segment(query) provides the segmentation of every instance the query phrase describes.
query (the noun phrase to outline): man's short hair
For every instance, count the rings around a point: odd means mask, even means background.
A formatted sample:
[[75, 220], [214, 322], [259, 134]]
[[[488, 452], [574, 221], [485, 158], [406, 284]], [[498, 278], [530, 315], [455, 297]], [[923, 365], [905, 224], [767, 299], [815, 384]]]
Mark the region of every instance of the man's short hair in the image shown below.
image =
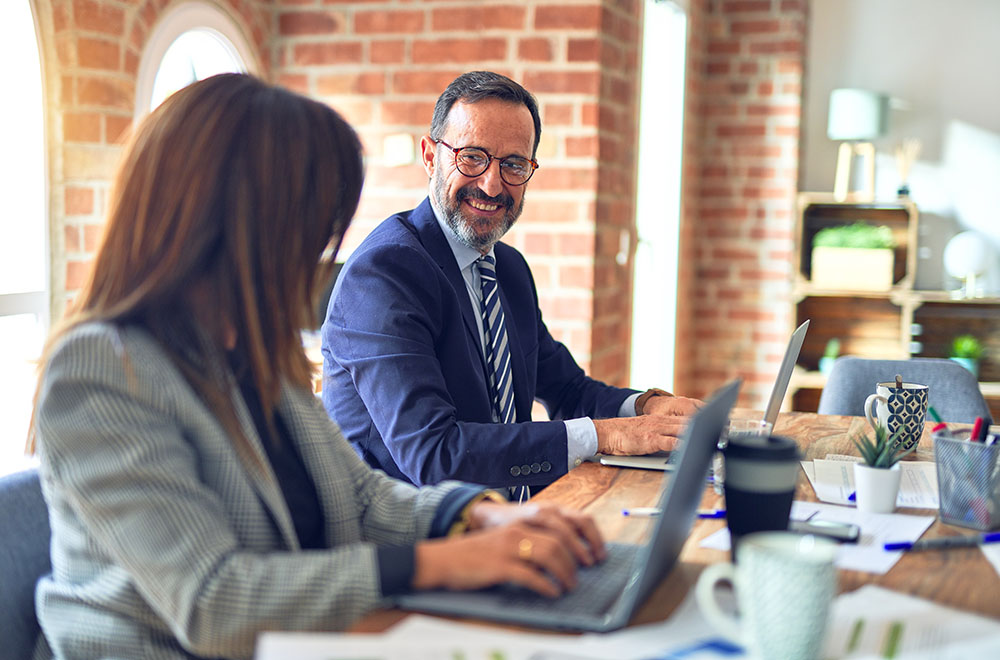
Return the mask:
[[436, 102], [430, 128], [430, 136], [435, 139], [441, 139], [445, 129], [449, 112], [456, 102], [473, 103], [489, 98], [494, 98], [509, 102], [523, 104], [529, 109], [534, 125], [534, 140], [532, 158], [536, 155], [541, 133], [541, 122], [536, 99], [518, 83], [503, 75], [488, 71], [473, 71], [461, 75], [449, 84]]

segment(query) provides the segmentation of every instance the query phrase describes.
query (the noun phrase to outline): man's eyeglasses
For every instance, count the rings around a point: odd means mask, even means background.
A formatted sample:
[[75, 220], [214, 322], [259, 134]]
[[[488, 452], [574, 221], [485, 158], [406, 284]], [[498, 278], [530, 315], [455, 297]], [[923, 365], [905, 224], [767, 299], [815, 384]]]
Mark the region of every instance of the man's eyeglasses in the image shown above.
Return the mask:
[[456, 167], [461, 174], [468, 177], [478, 177], [486, 171], [494, 159], [499, 161], [501, 179], [509, 185], [516, 186], [525, 185], [539, 165], [535, 160], [517, 156], [509, 156], [501, 159], [490, 154], [483, 149], [474, 147], [456, 148], [439, 139], [434, 139], [434, 143], [442, 145], [454, 152]]

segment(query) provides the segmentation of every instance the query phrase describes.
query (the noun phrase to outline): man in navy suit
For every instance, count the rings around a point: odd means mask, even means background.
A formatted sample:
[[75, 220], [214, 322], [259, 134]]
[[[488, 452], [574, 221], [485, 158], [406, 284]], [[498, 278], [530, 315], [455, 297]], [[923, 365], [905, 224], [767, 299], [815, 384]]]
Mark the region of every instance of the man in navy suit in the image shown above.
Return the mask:
[[[417, 208], [388, 217], [366, 238], [344, 265], [332, 295], [322, 332], [324, 361], [323, 402], [328, 411], [365, 461], [391, 475], [419, 485], [450, 479], [507, 487], [545, 486], [594, 453], [639, 454], [671, 449], [697, 402], [658, 390], [638, 391], [613, 387], [587, 377], [563, 344], [553, 339], [542, 320], [531, 272], [520, 252], [499, 241], [521, 214], [526, 185], [535, 168], [541, 124], [535, 99], [516, 82], [492, 72], [470, 72], [454, 80], [436, 102], [429, 135], [421, 139], [422, 162], [430, 180], [430, 195]], [[537, 398], [546, 408], [552, 421], [531, 421], [531, 406]]]

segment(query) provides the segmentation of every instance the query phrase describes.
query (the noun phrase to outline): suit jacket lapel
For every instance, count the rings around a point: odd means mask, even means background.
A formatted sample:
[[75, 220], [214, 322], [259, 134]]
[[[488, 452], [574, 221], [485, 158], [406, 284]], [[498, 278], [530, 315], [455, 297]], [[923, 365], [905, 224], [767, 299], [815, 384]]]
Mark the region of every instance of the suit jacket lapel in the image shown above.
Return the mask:
[[[478, 310], [473, 309], [464, 278], [459, 269], [452, 251], [436, 219], [428, 197], [411, 213], [410, 220], [416, 230], [421, 243], [440, 268], [454, 290], [459, 301], [465, 327], [476, 344], [481, 347], [481, 342], [477, 323], [473, 314], [479, 314]], [[482, 350], [479, 350], [480, 362], [485, 379], [486, 365]]]
[[296, 550], [300, 548], [297, 534], [285, 499], [248, 408], [239, 392], [239, 388], [233, 383], [233, 401], [238, 419], [244, 436], [248, 441], [259, 462], [264, 468], [263, 474], [258, 467], [244, 466], [248, 477], [281, 533], [283, 538], [290, 548]]

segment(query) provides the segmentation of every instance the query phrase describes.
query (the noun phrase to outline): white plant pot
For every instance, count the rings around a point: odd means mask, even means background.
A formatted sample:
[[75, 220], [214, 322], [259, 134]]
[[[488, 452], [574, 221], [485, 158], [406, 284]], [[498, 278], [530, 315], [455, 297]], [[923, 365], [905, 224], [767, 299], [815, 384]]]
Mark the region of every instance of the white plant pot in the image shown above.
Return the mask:
[[861, 463], [855, 463], [854, 468], [854, 477], [856, 504], [859, 511], [870, 513], [891, 513], [895, 510], [901, 475], [901, 468], [898, 462], [890, 469], [870, 467]]

